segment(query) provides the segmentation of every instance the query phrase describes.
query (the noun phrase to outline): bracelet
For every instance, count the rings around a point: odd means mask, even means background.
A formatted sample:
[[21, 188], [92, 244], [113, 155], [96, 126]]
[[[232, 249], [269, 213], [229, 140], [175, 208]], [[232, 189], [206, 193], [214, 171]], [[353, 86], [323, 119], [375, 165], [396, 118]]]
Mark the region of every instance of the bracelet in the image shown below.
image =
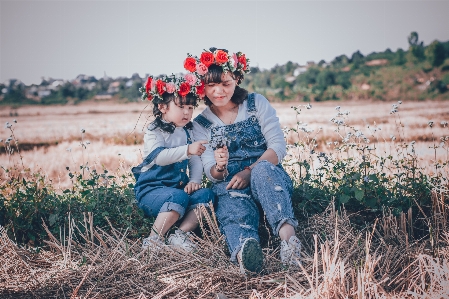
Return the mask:
[[250, 166], [245, 166], [244, 169], [245, 170], [249, 170], [251, 173], [252, 169]]
[[217, 164], [215, 164], [215, 170], [218, 172], [224, 172], [226, 168], [227, 167], [220, 168], [219, 169]]

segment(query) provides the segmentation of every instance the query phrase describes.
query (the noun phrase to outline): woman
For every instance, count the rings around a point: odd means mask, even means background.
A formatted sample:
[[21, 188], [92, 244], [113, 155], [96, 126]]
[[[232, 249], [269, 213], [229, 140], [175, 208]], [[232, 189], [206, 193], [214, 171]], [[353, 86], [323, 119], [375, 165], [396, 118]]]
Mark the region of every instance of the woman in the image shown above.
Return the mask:
[[257, 204], [261, 206], [274, 233], [281, 238], [281, 261], [285, 264], [297, 264], [300, 257], [300, 242], [295, 235], [295, 229], [297, 222], [294, 217], [291, 201], [292, 187], [291, 179], [281, 166], [281, 162], [286, 154], [286, 145], [276, 112], [271, 106], [265, 97], [259, 94], [250, 94], [244, 89], [238, 86], [249, 71], [248, 60], [243, 53], [229, 54], [227, 50], [212, 48], [208, 51], [204, 51], [199, 59], [189, 55], [184, 64], [185, 68], [200, 77], [204, 84], [204, 101], [208, 107], [195, 118], [193, 132], [195, 140], [208, 140], [209, 144], [201, 158], [206, 176], [213, 182], [212, 190], [219, 197], [216, 212], [221, 230], [225, 235], [231, 254], [231, 261], [238, 261], [241, 271], [261, 272], [263, 263], [263, 254], [260, 246], [258, 233], [259, 215]]

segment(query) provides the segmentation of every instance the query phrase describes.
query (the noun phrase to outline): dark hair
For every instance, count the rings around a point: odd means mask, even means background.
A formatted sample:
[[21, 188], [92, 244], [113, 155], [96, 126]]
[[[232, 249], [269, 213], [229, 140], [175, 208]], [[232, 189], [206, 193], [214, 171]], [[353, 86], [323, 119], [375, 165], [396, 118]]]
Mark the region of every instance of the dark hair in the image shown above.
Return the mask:
[[[241, 73], [236, 71], [236, 72], [231, 73], [231, 77], [237, 80], [237, 85], [234, 92], [233, 97], [232, 95], [231, 100], [234, 104], [241, 105], [247, 97], [249, 91], [238, 86], [242, 81], [244, 77]], [[223, 68], [220, 65], [213, 64], [208, 67], [208, 72], [204, 75], [202, 79], [204, 84], [215, 83], [221, 83], [222, 81]], [[204, 101], [207, 106], [211, 106], [212, 102], [205, 95]]]
[[[169, 133], [173, 133], [176, 127], [175, 123], [168, 123], [162, 120], [162, 113], [159, 108], [159, 104], [163, 104], [168, 106], [172, 100], [177, 106], [192, 105], [196, 108], [198, 105], [198, 97], [191, 93], [188, 93], [185, 97], [181, 97], [176, 93], [171, 94], [166, 92], [162, 95], [162, 99], [156, 96], [153, 100], [153, 115], [155, 116], [155, 120], [152, 123], [150, 130], [155, 130], [153, 129], [159, 128]], [[185, 127], [191, 130], [192, 126], [191, 121]]]

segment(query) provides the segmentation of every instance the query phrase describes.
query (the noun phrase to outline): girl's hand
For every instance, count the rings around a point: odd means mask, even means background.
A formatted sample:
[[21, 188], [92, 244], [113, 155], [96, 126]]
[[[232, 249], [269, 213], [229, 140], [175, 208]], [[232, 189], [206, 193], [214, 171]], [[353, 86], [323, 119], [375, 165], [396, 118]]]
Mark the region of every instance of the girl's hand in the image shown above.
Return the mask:
[[222, 168], [226, 168], [228, 162], [229, 156], [227, 146], [224, 146], [224, 147], [216, 149], [214, 152], [214, 159], [215, 157], [217, 167]]
[[206, 144], [209, 142], [205, 140], [200, 140], [188, 145], [188, 155], [194, 155], [201, 156], [204, 152], [206, 149], [206, 147], [202, 144]]
[[197, 183], [193, 182], [190, 182], [185, 186], [184, 191], [188, 194], [190, 194], [200, 189], [201, 187], [201, 185]]
[[247, 187], [250, 183], [251, 177], [251, 171], [250, 171], [246, 169], [244, 170], [239, 172], [233, 176], [233, 177], [226, 187], [226, 190], [233, 189], [243, 189]]

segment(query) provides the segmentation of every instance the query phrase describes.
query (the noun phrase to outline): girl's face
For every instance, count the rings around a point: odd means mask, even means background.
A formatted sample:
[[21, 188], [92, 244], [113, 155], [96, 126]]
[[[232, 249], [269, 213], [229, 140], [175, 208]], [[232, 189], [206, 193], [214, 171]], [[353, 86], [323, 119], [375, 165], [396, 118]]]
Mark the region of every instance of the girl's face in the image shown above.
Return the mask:
[[232, 77], [230, 72], [222, 73], [221, 82], [219, 83], [214, 83], [212, 82], [205, 85], [205, 94], [207, 97], [215, 106], [220, 107], [224, 106], [229, 103], [234, 93], [237, 84], [237, 80]]
[[178, 127], [182, 127], [186, 125], [191, 120], [193, 112], [194, 106], [192, 105], [177, 105], [174, 101], [170, 101], [168, 105], [163, 104], [159, 104], [159, 109], [162, 113], [162, 117], [165, 121], [174, 123]]

